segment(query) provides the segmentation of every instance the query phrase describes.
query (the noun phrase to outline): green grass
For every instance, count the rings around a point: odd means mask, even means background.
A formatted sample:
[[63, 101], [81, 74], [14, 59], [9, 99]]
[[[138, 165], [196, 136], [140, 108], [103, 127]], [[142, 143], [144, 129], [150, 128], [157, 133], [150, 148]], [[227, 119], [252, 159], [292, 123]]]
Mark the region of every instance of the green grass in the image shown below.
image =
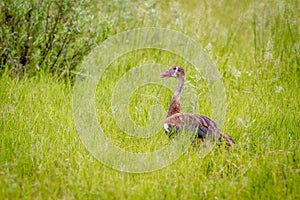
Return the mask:
[[[106, 166], [92, 157], [81, 142], [74, 124], [72, 106], [72, 85], [67, 81], [63, 82], [46, 73], [42, 73], [34, 77], [12, 78], [4, 73], [0, 79], [0, 199], [184, 199], [299, 199], [300, 171], [300, 56], [299, 6], [297, 1], [221, 1], [199, 2], [195, 0], [184, 3], [184, 1], [156, 4], [124, 1], [124, 5], [115, 1], [105, 7], [101, 4], [102, 13], [112, 25], [112, 33], [142, 25], [147, 26], [169, 27], [184, 32], [205, 48], [216, 63], [221, 74], [226, 91], [227, 114], [223, 130], [231, 135], [238, 143], [230, 150], [216, 148], [206, 156], [202, 158], [197, 148], [191, 148], [177, 161], [168, 167], [151, 173], [137, 174], [121, 173]], [[187, 79], [200, 95], [197, 111], [211, 117], [211, 103], [206, 95], [209, 90], [201, 77], [197, 76], [191, 65], [180, 58], [165, 52], [154, 50], [147, 50], [129, 54], [113, 62], [100, 81], [97, 91], [97, 103], [98, 117], [106, 131], [106, 136], [116, 145], [137, 152], [149, 152], [169, 142], [163, 132], [148, 140], [131, 138], [120, 132], [112, 118], [106, 114], [110, 112], [110, 101], [114, 86], [124, 73], [134, 66], [150, 62], [161, 63], [169, 66], [176, 64], [183, 65], [187, 70]], [[155, 85], [148, 85], [136, 91], [131, 98], [129, 107], [132, 117], [141, 125], [148, 123], [150, 105], [159, 103], [166, 109], [173, 92]], [[139, 10], [138, 5], [146, 10]]]

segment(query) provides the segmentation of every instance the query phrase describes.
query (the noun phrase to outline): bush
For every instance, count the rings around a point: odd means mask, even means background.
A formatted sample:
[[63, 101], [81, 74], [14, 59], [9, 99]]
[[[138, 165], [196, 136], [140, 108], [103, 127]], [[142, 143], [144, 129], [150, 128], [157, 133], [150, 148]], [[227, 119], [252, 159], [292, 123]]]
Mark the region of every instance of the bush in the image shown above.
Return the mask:
[[39, 71], [46, 71], [61, 76], [72, 76], [76, 67], [82, 60], [85, 55], [90, 51], [94, 44], [105, 39], [109, 31], [107, 23], [95, 23], [91, 8], [94, 2], [87, 0], [74, 1], [70, 0], [32, 0], [28, 1], [22, 0], [5, 0], [0, 2], [0, 22], [1, 26], [0, 31], [0, 74], [6, 69], [11, 70], [14, 74], [22, 77], [24, 73], [31, 75], [35, 74]]

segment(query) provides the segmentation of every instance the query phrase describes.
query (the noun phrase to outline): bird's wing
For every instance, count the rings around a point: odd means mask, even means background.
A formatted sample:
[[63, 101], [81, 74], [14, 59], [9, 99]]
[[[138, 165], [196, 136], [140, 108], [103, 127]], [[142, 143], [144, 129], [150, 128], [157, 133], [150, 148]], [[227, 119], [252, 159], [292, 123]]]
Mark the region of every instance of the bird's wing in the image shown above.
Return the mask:
[[172, 129], [172, 133], [178, 133], [178, 132], [183, 130], [194, 133], [196, 138], [204, 138], [208, 137], [212, 139], [216, 139], [221, 140], [221, 138], [224, 138], [228, 146], [232, 146], [235, 142], [230, 136], [220, 130], [215, 122], [209, 118], [205, 116], [196, 114], [187, 114], [179, 113], [166, 118], [165, 122], [165, 126], [170, 128], [171, 131]]
[[176, 127], [177, 130], [184, 130], [196, 133], [196, 137], [202, 138], [207, 136], [211, 136], [214, 132], [219, 131], [219, 130], [215, 122], [214, 122], [209, 118], [208, 117], [196, 114], [189, 114], [179, 113], [169, 117], [165, 120], [165, 124], [169, 127], [173, 127], [172, 128]]

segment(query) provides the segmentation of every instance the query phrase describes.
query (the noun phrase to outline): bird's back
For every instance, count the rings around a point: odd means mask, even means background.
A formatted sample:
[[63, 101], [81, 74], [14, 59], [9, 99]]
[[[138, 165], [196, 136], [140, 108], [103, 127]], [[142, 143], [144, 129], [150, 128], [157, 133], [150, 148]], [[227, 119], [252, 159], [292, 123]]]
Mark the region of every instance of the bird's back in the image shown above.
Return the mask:
[[165, 123], [165, 131], [168, 133], [175, 130], [177, 132], [182, 131], [182, 130], [194, 133], [196, 138], [203, 138], [207, 137], [221, 139], [223, 136], [229, 145], [235, 143], [230, 136], [222, 132], [214, 121], [208, 117], [202, 115], [196, 114], [190, 114], [178, 113], [173, 115], [166, 118]]

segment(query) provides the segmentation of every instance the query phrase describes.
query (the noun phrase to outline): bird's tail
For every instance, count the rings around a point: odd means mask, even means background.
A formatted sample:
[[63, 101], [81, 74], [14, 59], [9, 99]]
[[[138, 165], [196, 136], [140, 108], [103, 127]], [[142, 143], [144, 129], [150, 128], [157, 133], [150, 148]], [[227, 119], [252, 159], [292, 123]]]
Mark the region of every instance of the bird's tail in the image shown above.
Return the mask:
[[231, 146], [235, 144], [236, 143], [232, 138], [232, 137], [227, 134], [222, 132], [221, 135], [223, 139], [225, 139], [227, 146]]

